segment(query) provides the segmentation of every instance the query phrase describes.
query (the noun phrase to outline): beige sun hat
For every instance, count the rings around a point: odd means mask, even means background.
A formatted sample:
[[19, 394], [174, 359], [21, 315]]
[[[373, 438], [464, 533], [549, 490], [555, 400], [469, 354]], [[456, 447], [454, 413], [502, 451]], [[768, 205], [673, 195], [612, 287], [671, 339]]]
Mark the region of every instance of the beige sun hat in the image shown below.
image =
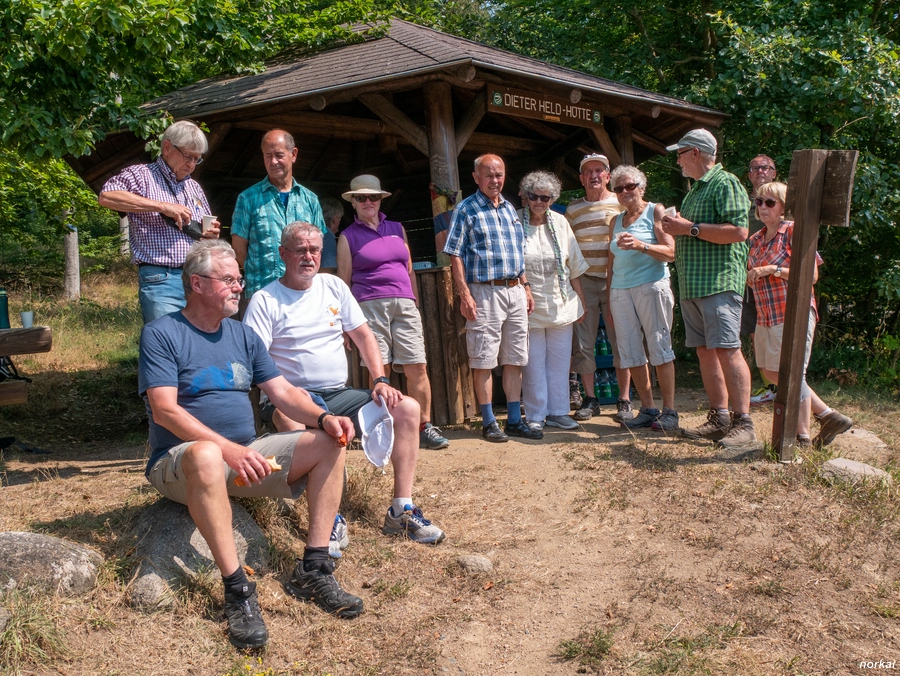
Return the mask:
[[356, 177], [351, 182], [349, 191], [343, 193], [342, 196], [346, 201], [352, 201], [352, 196], [356, 194], [365, 195], [379, 195], [384, 198], [392, 194], [381, 189], [379, 178], [373, 175], [364, 174]]

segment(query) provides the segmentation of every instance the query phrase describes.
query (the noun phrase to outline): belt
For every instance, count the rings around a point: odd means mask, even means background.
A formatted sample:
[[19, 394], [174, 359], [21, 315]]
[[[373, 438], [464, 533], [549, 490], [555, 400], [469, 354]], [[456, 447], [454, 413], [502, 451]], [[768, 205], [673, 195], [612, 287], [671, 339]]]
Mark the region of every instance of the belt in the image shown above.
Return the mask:
[[156, 264], [152, 263], [139, 262], [136, 266], [141, 267], [149, 266], [162, 268], [170, 270], [181, 270], [182, 268], [181, 266], [177, 267], [161, 265]]
[[489, 280], [483, 283], [489, 284], [494, 286], [513, 287], [517, 286], [519, 283], [519, 278], [514, 278], [512, 279], [497, 279]]

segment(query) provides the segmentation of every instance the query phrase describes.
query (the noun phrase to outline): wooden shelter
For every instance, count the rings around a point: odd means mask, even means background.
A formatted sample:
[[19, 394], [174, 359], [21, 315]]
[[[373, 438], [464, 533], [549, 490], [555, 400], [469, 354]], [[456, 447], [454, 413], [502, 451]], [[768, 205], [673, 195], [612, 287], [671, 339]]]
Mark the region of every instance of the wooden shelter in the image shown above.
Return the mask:
[[[578, 188], [578, 165], [583, 155], [600, 150], [614, 164], [639, 162], [661, 152], [692, 127], [718, 128], [726, 116], [719, 111], [490, 47], [396, 19], [379, 36], [314, 53], [280, 55], [260, 74], [207, 79], [145, 104], [148, 111], [167, 110], [177, 119], [191, 119], [208, 125], [210, 147], [204, 163], [193, 172], [206, 191], [213, 211], [227, 229], [238, 193], [266, 176], [258, 144], [266, 131], [277, 126], [293, 133], [300, 150], [293, 176], [318, 195], [339, 197], [354, 176], [363, 173], [376, 174], [392, 196], [383, 202], [383, 211], [406, 225], [415, 261], [435, 260], [432, 218], [475, 189], [470, 177], [474, 158], [487, 151], [501, 155], [507, 163], [506, 197], [514, 198], [520, 177], [538, 167], [556, 172], [566, 188]], [[107, 178], [130, 164], [149, 161], [144, 141], [126, 132], [110, 134], [90, 155], [68, 160], [83, 179], [98, 193]], [[436, 349], [435, 361], [447, 360], [449, 351], [441, 341], [458, 332], [445, 322], [456, 322], [448, 273], [438, 268], [419, 280], [443, 300], [441, 309], [429, 299], [422, 305], [427, 327], [442, 326], [428, 352]], [[459, 422], [477, 410], [473, 396], [462, 396], [460, 388], [472, 389], [461, 355], [452, 355], [454, 363], [445, 366], [461, 375], [436, 374], [446, 385], [447, 403], [435, 395], [435, 421], [440, 424]]]

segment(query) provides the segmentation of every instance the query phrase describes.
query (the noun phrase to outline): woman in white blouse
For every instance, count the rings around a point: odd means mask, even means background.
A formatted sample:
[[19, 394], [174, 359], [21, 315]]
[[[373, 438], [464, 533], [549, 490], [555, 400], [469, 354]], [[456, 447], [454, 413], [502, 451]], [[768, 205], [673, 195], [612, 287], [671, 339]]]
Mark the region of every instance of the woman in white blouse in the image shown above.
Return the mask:
[[582, 320], [584, 301], [579, 278], [588, 268], [566, 218], [549, 208], [560, 195], [561, 183], [554, 174], [537, 170], [525, 176], [520, 183], [520, 194], [526, 207], [518, 212], [525, 231], [525, 268], [535, 305], [534, 310], [529, 317], [529, 360], [523, 371], [523, 398], [529, 426], [542, 430], [544, 425], [576, 430], [580, 425], [568, 415], [570, 410], [568, 377], [572, 346], [573, 323]]

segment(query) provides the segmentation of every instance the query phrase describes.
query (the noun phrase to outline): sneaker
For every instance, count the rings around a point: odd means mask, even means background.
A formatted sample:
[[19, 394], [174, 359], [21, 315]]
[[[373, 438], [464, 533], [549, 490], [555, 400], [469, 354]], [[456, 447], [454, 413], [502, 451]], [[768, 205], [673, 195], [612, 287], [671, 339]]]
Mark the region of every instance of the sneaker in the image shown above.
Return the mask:
[[582, 407], [583, 399], [581, 392], [581, 387], [579, 381], [576, 379], [569, 379], [570, 397], [570, 410], [578, 410]]
[[224, 612], [228, 627], [228, 634], [231, 644], [240, 649], [251, 649], [260, 648], [266, 645], [268, 637], [267, 628], [262, 618], [256, 591], [256, 583], [249, 582], [243, 589], [243, 593], [233, 593], [226, 591]]
[[656, 420], [651, 423], [651, 428], [655, 430], [668, 431], [679, 429], [679, 416], [677, 411], [669, 408], [663, 408], [662, 412]]
[[298, 561], [288, 581], [284, 586], [285, 591], [296, 598], [308, 601], [312, 601], [327, 612], [341, 618], [356, 618], [363, 610], [363, 600], [344, 591], [337, 582], [332, 573], [321, 569], [310, 571], [304, 571], [302, 561]]
[[649, 427], [660, 415], [659, 409], [641, 407], [638, 414], [629, 419], [621, 421], [621, 424], [625, 427], [631, 429]]
[[594, 397], [585, 397], [581, 408], [576, 411], [573, 415], [574, 420], [579, 421], [589, 420], [594, 416], [600, 414], [600, 407], [598, 399]]
[[544, 421], [527, 421], [527, 425], [531, 428], [538, 431], [543, 431], [545, 423]]
[[580, 425], [568, 415], [548, 415], [546, 421], [547, 426], [560, 428], [566, 430], [580, 429]]
[[619, 421], [623, 423], [627, 420], [634, 418], [632, 403], [630, 400], [618, 399], [617, 404], [617, 412], [614, 417]]
[[756, 443], [757, 441], [752, 420], [749, 415], [743, 415], [736, 413], [732, 413], [732, 424], [726, 435], [717, 442], [717, 446], [728, 448], [738, 448], [747, 446]]
[[820, 429], [819, 434], [814, 437], [812, 441], [813, 445], [817, 447], [823, 447], [828, 445], [835, 439], [837, 435], [844, 433], [852, 427], [853, 423], [852, 419], [834, 410], [820, 417], [816, 415], [816, 419], [820, 424]]
[[715, 409], [710, 409], [706, 422], [695, 428], [681, 428], [681, 435], [686, 438], [695, 439], [708, 439], [716, 441], [722, 439], [727, 433], [731, 426], [731, 419], [728, 412], [720, 413]]
[[347, 523], [343, 515], [337, 514], [335, 518], [329, 541], [329, 555], [333, 558], [337, 559], [342, 557], [342, 550], [347, 548], [349, 544], [349, 540]]
[[398, 516], [394, 517], [392, 508], [388, 508], [382, 531], [385, 535], [404, 534], [412, 541], [424, 544], [437, 544], [445, 539], [445, 533], [430, 521], [424, 518], [421, 509], [412, 505], [406, 505], [404, 512]]
[[522, 419], [515, 423], [511, 423], [507, 420], [504, 430], [505, 434], [509, 437], [518, 437], [533, 440], [537, 440], [543, 438], [543, 432], [532, 428]]
[[443, 437], [440, 429], [430, 423], [425, 423], [425, 428], [420, 433], [420, 446], [432, 450], [447, 448], [450, 444], [449, 440]]
[[501, 429], [498, 422], [495, 420], [488, 425], [483, 427], [482, 431], [482, 435], [485, 440], [496, 443], [507, 442], [510, 438]]
[[776, 396], [776, 385], [770, 385], [760, 391], [755, 395], [750, 398], [750, 402], [751, 406], [760, 406], [774, 401]]

